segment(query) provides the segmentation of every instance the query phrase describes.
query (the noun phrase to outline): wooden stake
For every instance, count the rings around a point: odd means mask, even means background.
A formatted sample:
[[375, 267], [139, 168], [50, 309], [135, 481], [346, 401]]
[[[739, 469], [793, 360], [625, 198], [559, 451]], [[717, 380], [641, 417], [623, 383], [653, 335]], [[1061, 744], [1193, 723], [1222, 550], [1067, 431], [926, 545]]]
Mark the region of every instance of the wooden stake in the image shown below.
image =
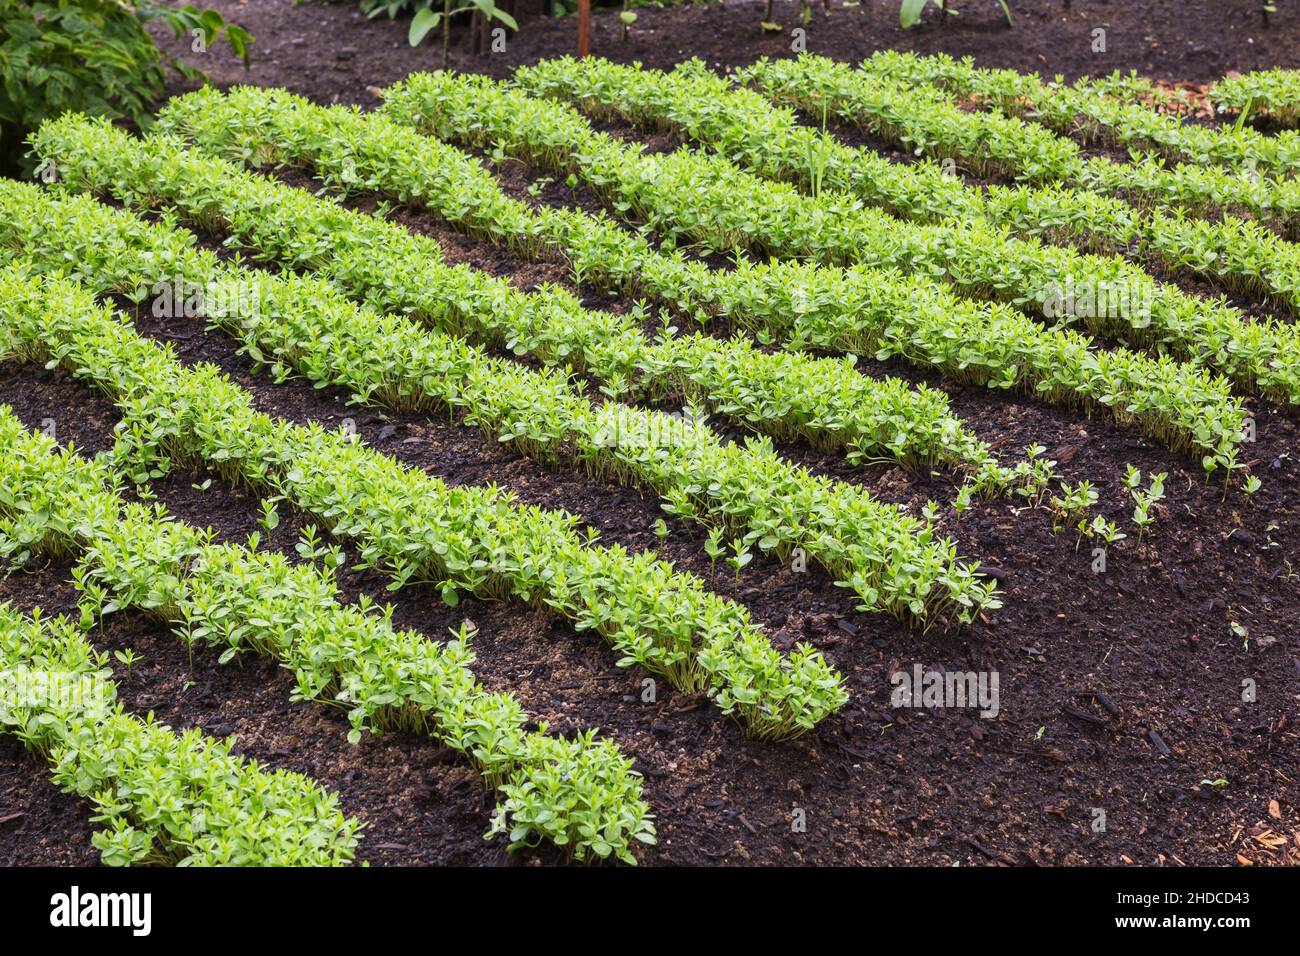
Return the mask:
[[578, 57], [584, 58], [590, 55], [590, 17], [591, 9], [590, 0], [579, 0], [578, 5]]

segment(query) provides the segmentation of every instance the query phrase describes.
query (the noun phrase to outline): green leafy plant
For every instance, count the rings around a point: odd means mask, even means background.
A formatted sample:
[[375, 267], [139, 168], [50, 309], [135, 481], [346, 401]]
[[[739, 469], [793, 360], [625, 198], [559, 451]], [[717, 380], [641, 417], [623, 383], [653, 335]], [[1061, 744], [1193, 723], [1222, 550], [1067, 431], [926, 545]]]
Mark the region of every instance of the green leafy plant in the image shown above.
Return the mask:
[[1053, 460], [1042, 457], [1046, 451], [1045, 445], [1035, 444], [1024, 448], [1025, 459], [1017, 464], [1014, 470], [1015, 480], [1015, 494], [1025, 498], [1035, 506], [1040, 505], [1055, 474], [1054, 470], [1057, 463]]
[[1140, 543], [1145, 532], [1156, 521], [1150, 511], [1154, 504], [1164, 499], [1164, 483], [1167, 477], [1166, 473], [1151, 474], [1149, 487], [1145, 491], [1141, 489], [1142, 472], [1129, 464], [1124, 479], [1124, 483], [1135, 502], [1132, 518], [1139, 531], [1138, 538]]
[[202, 77], [203, 73], [160, 51], [145, 27], [152, 22], [164, 23], [176, 36], [189, 35], [206, 47], [223, 35], [233, 51], [247, 63], [252, 39], [241, 27], [228, 22], [215, 10], [127, 0], [53, 0], [24, 4], [8, 0], [0, 5], [0, 143], [8, 164], [16, 164], [24, 135], [45, 120], [68, 111], [127, 118], [144, 127], [150, 123], [152, 104], [163, 92], [167, 64], [187, 77]]
[[719, 528], [714, 528], [709, 531], [704, 544], [704, 548], [706, 553], [710, 559], [711, 564], [716, 565], [717, 560], [725, 554], [725, 547], [722, 542], [723, 531]]
[[279, 503], [280, 499], [274, 497], [263, 499], [260, 504], [261, 513], [258, 521], [259, 525], [269, 533], [274, 531], [280, 525]]
[[732, 567], [737, 582], [742, 569], [752, 561], [753, 555], [747, 542], [742, 539], [737, 539], [731, 542], [732, 554], [727, 560], [728, 564]]
[[1209, 98], [1221, 112], [1237, 113], [1242, 121], [1252, 112], [1281, 126], [1300, 127], [1300, 70], [1277, 68], [1263, 71], [1253, 71], [1219, 80], [1209, 89]]
[[442, 10], [435, 10], [431, 5], [422, 7], [415, 12], [409, 28], [408, 39], [411, 46], [418, 46], [429, 32], [441, 25], [442, 29], [442, 53], [441, 64], [443, 71], [449, 67], [449, 60], [451, 18], [458, 14], [480, 12], [487, 21], [497, 20], [513, 30], [517, 30], [518, 26], [513, 16], [496, 6], [493, 0], [470, 0], [466, 2], [459, 0], [443, 0]]
[[[936, 89], [950, 96], [970, 97], [997, 114], [1020, 118], [1087, 145], [1095, 143], [1129, 148], [1137, 153], [1127, 164], [1101, 159], [1071, 166], [1096, 188], [1119, 188], [1141, 192], [1160, 205], [1213, 211], [1227, 205], [1248, 208], [1263, 218], [1292, 220], [1298, 195], [1287, 179], [1300, 155], [1300, 137], [1292, 129], [1272, 137], [1242, 126], [1213, 127], [1183, 122], [1176, 115], [1154, 108], [1145, 99], [1158, 99], [1149, 81], [1118, 73], [1068, 84], [1058, 79], [1045, 83], [1037, 75], [975, 67], [972, 59], [955, 60], [944, 54], [925, 56], [896, 51], [882, 51], [865, 60], [859, 73], [895, 97], [902, 86], [927, 94], [934, 103]], [[1277, 178], [1269, 181], [1239, 175], [1250, 165]], [[1179, 163], [1171, 167], [1158, 159]]]
[[[926, 5], [931, 2], [942, 12], [951, 15], [957, 15], [958, 11], [952, 6], [952, 0], [902, 0], [899, 12], [899, 23], [901, 28], [907, 29], [919, 22]], [[997, 0], [1009, 27], [1013, 25], [1013, 19], [1005, 0]]]
[[326, 543], [315, 525], [307, 525], [300, 533], [299, 539], [295, 545], [295, 551], [303, 560], [318, 563], [328, 568], [341, 569], [346, 562], [346, 554], [336, 545]]
[[[297, 773], [266, 773], [195, 730], [178, 736], [151, 719], [139, 720], [114, 703], [118, 692], [105, 656], [84, 639], [85, 628], [35, 612], [28, 618], [0, 604], [0, 732], [11, 733], [52, 764], [54, 783], [91, 801], [101, 828], [92, 839], [106, 865], [144, 864], [337, 866], [352, 861], [360, 825], [339, 812], [336, 798]], [[149, 527], [128, 557], [106, 547], [132, 573], [134, 586], [124, 593], [101, 577], [102, 565], [85, 554], [88, 542], [121, 538], [133, 517], [152, 513], [138, 504], [123, 511], [106, 462], [84, 459], [73, 449], [60, 449], [46, 436], [26, 431], [8, 408], [0, 409], [0, 558], [20, 564], [36, 553], [78, 555], [73, 581], [82, 593], [82, 611], [100, 614], [125, 605], [148, 607], [165, 591], [175, 593], [155, 562], [168, 551], [166, 540]], [[127, 648], [114, 654], [130, 670], [138, 656]]]
[[1100, 538], [1105, 542], [1107, 549], [1117, 541], [1125, 539], [1127, 535], [1120, 530], [1119, 526], [1100, 515], [1096, 515], [1089, 526], [1091, 534]]
[[1099, 497], [1097, 492], [1090, 481], [1084, 480], [1073, 486], [1065, 482], [1060, 482], [1060, 494], [1052, 497], [1049, 503], [1054, 516], [1054, 531], [1058, 532], [1068, 524], [1074, 521], [1086, 511], [1096, 505]]
[[131, 647], [114, 651], [114, 656], [127, 670], [127, 679], [129, 680], [135, 663], [139, 658]]

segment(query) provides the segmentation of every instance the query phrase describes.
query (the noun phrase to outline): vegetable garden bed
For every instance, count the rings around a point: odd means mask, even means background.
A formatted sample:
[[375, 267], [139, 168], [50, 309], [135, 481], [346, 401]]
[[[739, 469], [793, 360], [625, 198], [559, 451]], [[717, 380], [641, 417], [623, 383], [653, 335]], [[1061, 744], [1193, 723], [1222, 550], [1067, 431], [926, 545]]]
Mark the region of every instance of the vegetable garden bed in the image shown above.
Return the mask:
[[[716, 69], [780, 54], [770, 37], [667, 75], [684, 55], [645, 56], [645, 37], [710, 22], [711, 8], [648, 11], [615, 57], [648, 59], [642, 73], [589, 59], [509, 69], [560, 43], [553, 23], [526, 30], [502, 61], [452, 60], [489, 78], [411, 76], [405, 53], [379, 66], [331, 41], [296, 55], [291, 35], [305, 11], [327, 26], [351, 7], [294, 7], [275, 32], [258, 34], [259, 4], [239, 17], [272, 55], [246, 76], [261, 86], [291, 75], [304, 99], [261, 90], [192, 93], [172, 100], [148, 136], [67, 116], [34, 136], [44, 182], [0, 185], [0, 475], [0, 543], [25, 566], [0, 582], [6, 634], [39, 634], [30, 609], [69, 616], [59, 667], [84, 669], [83, 638], [125, 711], [185, 730], [207, 772], [253, 781], [282, 769], [273, 798], [317, 813], [300, 861], [265, 843], [266, 862], [473, 864], [609, 859], [646, 864], [1265, 864], [1293, 855], [1255, 837], [1300, 826], [1282, 770], [1300, 758], [1294, 690], [1300, 671], [1300, 443], [1294, 183], [1288, 134], [1154, 121], [1146, 86], [1116, 84], [1099, 95], [1130, 102], [1079, 131], [1034, 97], [1099, 96], [1086, 85], [998, 99], [1019, 75], [974, 73], [954, 61], [857, 58], [808, 34], [817, 58], [757, 67], [729, 87]], [[88, 804], [57, 792], [39, 738], [34, 754], [0, 737], [0, 865], [128, 860], [136, 833], [94, 837]], [[916, 668], [998, 675], [998, 709], [897, 707], [896, 676]], [[1044, 299], [1099, 275], [1136, 293], [1119, 311], [1059, 324]], [[1132, 189], [1111, 188], [1134, 168], [1116, 145], [1139, 127], [1170, 153]], [[85, 731], [173, 743], [170, 734], [93, 711], [57, 715]], [[137, 859], [184, 860], [188, 808]], [[249, 817], [216, 831], [198, 861], [244, 845], [261, 824]], [[1204, 203], [1218, 176], [1247, 190], [1226, 211], [1259, 216], [1248, 228]], [[1221, 74], [1174, 55], [1146, 71], [1206, 82]], [[304, 78], [303, 69], [333, 49], [345, 70]], [[883, 105], [869, 96], [884, 81], [915, 88]], [[1267, 159], [1259, 180], [1237, 176], [1244, 153]], [[1004, 50], [980, 66], [1038, 66]], [[193, 288], [220, 304], [186, 315]], [[1201, 169], [1178, 174], [1175, 156], [1190, 150]], [[1063, 73], [1098, 72], [1063, 54]], [[342, 77], [367, 68], [369, 91]]]

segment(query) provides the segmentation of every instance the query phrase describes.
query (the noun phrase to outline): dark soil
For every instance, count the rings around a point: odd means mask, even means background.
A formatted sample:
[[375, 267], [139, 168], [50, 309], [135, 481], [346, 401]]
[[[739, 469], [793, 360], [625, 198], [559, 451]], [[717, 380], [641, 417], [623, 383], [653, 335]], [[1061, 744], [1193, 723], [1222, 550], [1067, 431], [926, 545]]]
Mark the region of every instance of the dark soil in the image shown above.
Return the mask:
[[[747, 606], [781, 646], [810, 641], [846, 676], [850, 705], [800, 740], [777, 745], [750, 742], [706, 701], [659, 684], [654, 703], [642, 702], [644, 672], [619, 670], [603, 641], [538, 610], [465, 598], [453, 611], [429, 588], [388, 595], [379, 576], [349, 570], [340, 579], [348, 599], [364, 592], [396, 604], [395, 622], [440, 640], [466, 617], [479, 625], [477, 673], [487, 687], [510, 692], [557, 733], [597, 726], [636, 759], [659, 822], [660, 842], [642, 855], [647, 864], [1263, 864], [1300, 858], [1296, 716], [1300, 675], [1300, 429], [1294, 416], [1252, 398], [1259, 439], [1247, 452], [1265, 486], [1251, 499], [1202, 480], [1199, 464], [1121, 429], [1012, 394], [967, 387], [893, 363], [862, 362], [866, 375], [894, 374], [945, 389], [962, 419], [1007, 457], [1038, 441], [1069, 480], [1092, 479], [1106, 513], [1131, 535], [1112, 548], [1105, 573], [1070, 531], [1054, 535], [1047, 512], [997, 500], [943, 520], [962, 552], [1001, 580], [1005, 606], [963, 633], [911, 633], [888, 617], [860, 614], [826, 575], [757, 559], [737, 578], [708, 562], [698, 528], [673, 521], [662, 543], [650, 528], [660, 513], [653, 497], [533, 462], [445, 416], [395, 415], [345, 405], [344, 396], [295, 381], [277, 386], [237, 354], [230, 339], [190, 321], [136, 316], [144, 333], [175, 342], [184, 361], [215, 361], [253, 392], [264, 410], [298, 422], [352, 419], [365, 442], [452, 482], [500, 483], [523, 500], [578, 513], [608, 541], [657, 551]], [[344, 718], [320, 705], [290, 703], [291, 676], [254, 657], [220, 666], [213, 651], [188, 652], [166, 627], [137, 614], [114, 615], [95, 641], [106, 651], [132, 646], [141, 657], [130, 675], [114, 660], [125, 704], [179, 727], [200, 726], [268, 766], [302, 771], [339, 793], [344, 809], [367, 822], [360, 857], [377, 864], [555, 863], [554, 852], [507, 856], [501, 840], [483, 841], [493, 805], [469, 766], [431, 741], [396, 734], [348, 746]], [[983, 63], [1071, 74], [1132, 67], [1153, 75], [1201, 83], [1226, 70], [1290, 64], [1298, 35], [1293, 12], [1260, 29], [1256, 3], [1076, 3], [1016, 4], [1017, 29], [1001, 27], [996, 4], [967, 3], [959, 20], [900, 33], [893, 3], [840, 9], [809, 24], [809, 50], [850, 59], [884, 46], [975, 54]], [[217, 81], [289, 86], [322, 101], [375, 102], [366, 91], [433, 63], [434, 53], [405, 46], [405, 24], [358, 20], [354, 6], [222, 1], [213, 4], [251, 29], [260, 45], [248, 75], [220, 51], [201, 62]], [[724, 67], [789, 50], [789, 35], [760, 35], [757, 4], [643, 10], [626, 46], [610, 13], [596, 15], [594, 52], [666, 67], [695, 52]], [[94, 863], [86, 806], [49, 785], [44, 766], [10, 740], [0, 741], [0, 864]], [[111, 441], [114, 407], [62, 372], [0, 363], [0, 398], [34, 428], [52, 418], [58, 439], [93, 454]], [[239, 541], [260, 530], [265, 546], [291, 552], [304, 518], [289, 512], [271, 535], [258, 527], [259, 501], [200, 474], [175, 473], [153, 489], [177, 515]], [[891, 674], [914, 667], [998, 672], [1001, 713], [985, 721], [970, 710], [892, 709]], [[787, 456], [912, 509], [953, 498], [953, 477], [878, 464], [859, 469], [800, 443], [786, 444]], [[569, 280], [559, 262], [526, 263], [486, 242], [468, 239], [419, 210], [396, 209], [391, 218], [438, 238], [449, 260], [468, 262], [523, 286]], [[515, 64], [570, 50], [574, 21], [528, 22], [504, 55], [480, 59], [456, 50], [453, 66], [504, 74]], [[64, 566], [50, 566], [0, 579], [0, 600], [67, 611], [76, 601]], [[1126, 465], [1170, 473], [1155, 529], [1139, 544], [1121, 478]], [[527, 166], [509, 162], [496, 171], [517, 196], [538, 178]], [[550, 183], [537, 200], [598, 206], [593, 196]], [[1090, 54], [1088, 30], [1105, 25], [1111, 52], [1101, 61]], [[616, 310], [629, 305], [582, 287], [587, 302]], [[796, 21], [789, 3], [776, 6], [787, 27]], [[1258, 696], [1242, 700], [1247, 679]]]
[[[931, 5], [922, 23], [907, 32], [898, 27], [898, 0], [868, 0], [853, 8], [831, 0], [829, 17], [822, 14], [820, 3], [806, 29], [806, 50], [846, 61], [860, 59], [881, 48], [972, 55], [982, 65], [1075, 76], [1133, 69], [1154, 78], [1205, 84], [1229, 71], [1300, 65], [1300, 11], [1285, 3], [1265, 26], [1258, 0], [1147, 0], [1141, 3], [1097, 0], [1009, 0], [1015, 27], [1009, 29], [995, 0], [964, 0], [958, 17], [943, 16]], [[206, 71], [218, 85], [241, 83], [288, 87], [323, 102], [374, 102], [366, 87], [389, 85], [413, 71], [440, 66], [440, 48], [429, 41], [414, 50], [407, 42], [407, 21], [365, 20], [354, 3], [293, 3], [289, 0], [209, 0], [208, 4], [249, 29], [257, 41], [248, 71], [223, 45], [197, 56], [176, 42], [172, 48]], [[792, 0], [776, 0], [773, 17], [786, 28], [780, 34], [760, 31], [763, 4], [754, 0], [641, 9], [625, 43], [615, 10], [597, 10], [593, 16], [591, 50], [597, 56], [667, 68], [694, 55], [719, 68], [746, 65], [758, 57], [790, 55], [800, 7]], [[451, 68], [506, 76], [514, 66], [576, 51], [576, 19], [551, 20], [525, 16], [519, 33], [509, 38], [504, 53], [472, 54], [467, 29], [459, 26], [453, 33]], [[1105, 52], [1093, 52], [1096, 29], [1105, 30]]]

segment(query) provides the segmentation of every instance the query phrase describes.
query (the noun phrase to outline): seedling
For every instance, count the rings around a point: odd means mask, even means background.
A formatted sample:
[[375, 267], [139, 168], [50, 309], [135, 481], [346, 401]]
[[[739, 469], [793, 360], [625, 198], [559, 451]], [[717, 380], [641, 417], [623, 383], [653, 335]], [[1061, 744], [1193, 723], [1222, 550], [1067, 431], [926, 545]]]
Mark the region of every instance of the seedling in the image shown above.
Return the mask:
[[[1084, 512], [1096, 505], [1098, 498], [1098, 494], [1090, 481], [1083, 480], [1076, 487], [1060, 481], [1061, 494], [1051, 498], [1050, 505], [1054, 515], [1053, 531], [1058, 532]], [[1079, 521], [1081, 525], [1085, 522], [1080, 516]]]
[[825, 107], [822, 112], [821, 137], [808, 137], [805, 143], [805, 164], [811, 194], [815, 197], [821, 196], [826, 179], [827, 170], [834, 156], [834, 143], [826, 135], [827, 114]]
[[131, 647], [114, 651], [114, 657], [127, 668], [127, 679], [131, 679], [132, 670], [134, 665], [138, 659], [137, 655]]
[[734, 572], [736, 582], [738, 583], [741, 570], [752, 561], [753, 555], [749, 545], [742, 539], [736, 539], [731, 542], [731, 546], [733, 554], [727, 559]]
[[411, 21], [408, 36], [410, 47], [418, 46], [429, 32], [440, 25], [442, 26], [442, 51], [441, 68], [447, 71], [449, 64], [450, 32], [451, 18], [456, 15], [479, 11], [487, 21], [498, 20], [512, 30], [518, 30], [518, 24], [510, 14], [498, 8], [492, 0], [476, 0], [453, 7], [453, 0], [443, 0], [441, 12], [427, 6], [417, 11]]
[[1167, 477], [1167, 473], [1159, 473], [1151, 476], [1149, 486], [1145, 491], [1141, 490], [1141, 472], [1130, 464], [1124, 482], [1135, 502], [1132, 518], [1139, 531], [1138, 538], [1140, 543], [1147, 528], [1153, 524], [1155, 520], [1151, 513], [1152, 505], [1164, 499], [1164, 483]]
[[79, 626], [83, 632], [88, 632], [98, 624], [102, 635], [103, 632], [103, 619], [106, 614], [116, 609], [116, 604], [110, 602], [108, 590], [93, 577], [92, 569], [83, 564], [78, 564], [72, 571], [73, 581], [78, 590]]
[[716, 565], [717, 560], [725, 554], [726, 549], [722, 541], [722, 531], [718, 528], [713, 528], [709, 532], [705, 541], [704, 546], [705, 552], [710, 557], [711, 564]]
[[1096, 515], [1091, 524], [1091, 532], [1106, 541], [1107, 549], [1116, 542], [1127, 537], [1116, 524], [1106, 519], [1100, 515]]
[[280, 524], [280, 518], [278, 504], [281, 499], [274, 497], [263, 499], [260, 504], [261, 514], [257, 523], [269, 533], [274, 531]]
[[[601, 546], [566, 513], [525, 506], [493, 487], [448, 486], [336, 431], [290, 425], [258, 412], [246, 392], [208, 367], [190, 368], [64, 280], [46, 280], [18, 295], [19, 286], [34, 285], [24, 272], [0, 269], [0, 305], [11, 328], [24, 335], [37, 328], [54, 345], [69, 348], [64, 361], [112, 395], [139, 389], [146, 409], [180, 402], [211, 429], [170, 432], [167, 449], [216, 467], [309, 513], [331, 515], [331, 529], [357, 547], [361, 567], [383, 571], [395, 587], [427, 580], [453, 601], [460, 588], [499, 597], [505, 588], [523, 600], [536, 599], [610, 638], [624, 661], [643, 665], [691, 693], [712, 688], [718, 707], [737, 716], [760, 739], [783, 739], [806, 731], [845, 702], [841, 680], [811, 647], [780, 653], [750, 621], [742, 607], [708, 592], [699, 580], [651, 556]], [[704, 485], [725, 481], [745, 501], [743, 478], [789, 473], [773, 452], [739, 445], [709, 445], [725, 457], [695, 463]], [[117, 447], [122, 458], [157, 454], [150, 421], [142, 416], [139, 429], [120, 432]], [[677, 488], [679, 460], [629, 447], [626, 466], [662, 468]], [[227, 629], [196, 617], [181, 629], [191, 649], [197, 640], [216, 641]], [[235, 629], [230, 650], [282, 641], [274, 633], [250, 634]], [[284, 611], [270, 607], [255, 615], [256, 628], [281, 628]], [[260, 533], [252, 534], [246, 551], [254, 561], [283, 562], [275, 552], [258, 550]], [[766, 510], [759, 515], [776, 540], [791, 533], [779, 526], [779, 512]], [[548, 393], [526, 388], [515, 397], [520, 407], [535, 408]], [[502, 376], [484, 381], [483, 398], [506, 393]], [[40, 295], [68, 296], [63, 309], [39, 308]], [[205, 581], [223, 573], [204, 553], [201, 574]], [[91, 344], [117, 342], [111, 359], [98, 355]], [[737, 540], [737, 565], [750, 559], [744, 535]], [[361, 727], [386, 704], [354, 714]], [[87, 494], [73, 489], [54, 498], [78, 503]], [[228, 589], [232, 595], [258, 594], [243, 584]], [[324, 676], [316, 687], [337, 687], [337, 676]], [[877, 511], [858, 511], [860, 522], [874, 521]], [[292, 574], [321, 574], [321, 570], [302, 565]], [[709, 644], [696, 647], [696, 635], [711, 633]], [[484, 529], [491, 527], [492, 548], [483, 541]], [[150, 602], [175, 600], [169, 592], [153, 598]], [[48, 313], [63, 324], [41, 324]], [[600, 421], [579, 420], [599, 432]], [[334, 668], [335, 654], [319, 665]], [[268, 598], [281, 588], [266, 586]], [[21, 301], [24, 313], [11, 315]]]
[[1041, 457], [1047, 449], [1038, 443], [1024, 448], [1026, 459], [1015, 466], [1013, 473], [1018, 481], [1017, 494], [1027, 499], [1035, 508], [1039, 505], [1053, 476], [1056, 462]]
[[[900, 28], [907, 29], [919, 22], [922, 14], [928, 3], [933, 2], [940, 11], [954, 16], [959, 15], [959, 11], [952, 7], [950, 0], [901, 0], [899, 15]], [[997, 0], [1009, 27], [1013, 25], [1013, 18], [1005, 0]]]
[[341, 548], [336, 545], [325, 543], [315, 525], [307, 525], [301, 530], [299, 538], [295, 545], [295, 552], [306, 561], [320, 563], [332, 568], [341, 568], [346, 561], [346, 557]]

